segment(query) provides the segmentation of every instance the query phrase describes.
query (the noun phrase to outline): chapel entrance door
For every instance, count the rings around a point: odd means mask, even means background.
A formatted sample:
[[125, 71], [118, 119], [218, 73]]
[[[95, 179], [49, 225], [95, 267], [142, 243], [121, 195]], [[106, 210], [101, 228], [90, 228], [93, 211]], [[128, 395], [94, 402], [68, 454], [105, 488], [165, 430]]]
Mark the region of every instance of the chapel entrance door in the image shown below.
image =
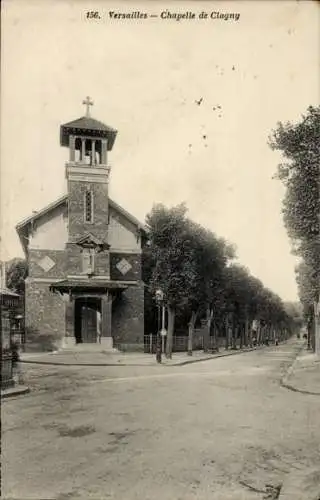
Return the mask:
[[101, 299], [92, 297], [86, 297], [84, 298], [80, 298], [76, 300], [75, 315], [76, 315], [75, 322], [75, 335], [77, 343], [97, 343], [99, 321], [99, 317], [101, 313]]

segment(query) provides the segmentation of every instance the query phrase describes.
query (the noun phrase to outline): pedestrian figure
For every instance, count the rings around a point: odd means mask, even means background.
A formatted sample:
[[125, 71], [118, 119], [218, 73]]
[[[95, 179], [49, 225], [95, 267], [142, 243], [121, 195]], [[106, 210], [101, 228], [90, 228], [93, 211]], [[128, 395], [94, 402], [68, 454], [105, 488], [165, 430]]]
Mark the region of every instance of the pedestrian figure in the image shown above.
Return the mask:
[[13, 342], [11, 347], [12, 355], [12, 364], [13, 380], [17, 379], [17, 383], [22, 384], [24, 383], [21, 369], [21, 362], [18, 343], [14, 342]]

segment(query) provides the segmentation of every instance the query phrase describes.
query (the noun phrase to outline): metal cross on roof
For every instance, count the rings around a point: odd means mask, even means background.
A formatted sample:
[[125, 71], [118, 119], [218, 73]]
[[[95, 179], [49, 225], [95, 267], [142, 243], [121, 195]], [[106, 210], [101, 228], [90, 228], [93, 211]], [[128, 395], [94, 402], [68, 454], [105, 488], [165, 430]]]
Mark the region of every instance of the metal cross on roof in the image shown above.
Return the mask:
[[90, 115], [90, 108], [88, 107], [93, 106], [94, 103], [88, 95], [85, 100], [83, 100], [82, 104], [86, 106], [86, 116], [89, 117]]

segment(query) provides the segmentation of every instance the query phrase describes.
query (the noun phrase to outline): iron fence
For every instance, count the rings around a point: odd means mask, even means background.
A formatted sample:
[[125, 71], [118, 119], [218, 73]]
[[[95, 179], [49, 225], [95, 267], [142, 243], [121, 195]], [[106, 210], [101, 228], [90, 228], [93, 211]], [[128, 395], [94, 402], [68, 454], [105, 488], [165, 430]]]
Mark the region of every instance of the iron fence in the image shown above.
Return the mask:
[[3, 390], [12, 387], [14, 384], [13, 378], [12, 357], [11, 352], [9, 353], [2, 353], [1, 364], [1, 389]]
[[[174, 335], [173, 338], [172, 348], [172, 352], [188, 352], [188, 335]], [[156, 352], [157, 335], [155, 334], [144, 335], [144, 352], [147, 353], [155, 354]], [[214, 350], [224, 348], [226, 344], [226, 337], [219, 336], [215, 337], [211, 335], [208, 340], [208, 344], [207, 346], [208, 350]], [[200, 334], [200, 330], [195, 330], [192, 343], [192, 350], [204, 350], [204, 338], [203, 334]], [[235, 345], [238, 349], [240, 346], [240, 340], [238, 337], [235, 341]], [[164, 344], [165, 349], [166, 347], [167, 337], [165, 337]], [[231, 348], [231, 343], [229, 338], [229, 348]]]

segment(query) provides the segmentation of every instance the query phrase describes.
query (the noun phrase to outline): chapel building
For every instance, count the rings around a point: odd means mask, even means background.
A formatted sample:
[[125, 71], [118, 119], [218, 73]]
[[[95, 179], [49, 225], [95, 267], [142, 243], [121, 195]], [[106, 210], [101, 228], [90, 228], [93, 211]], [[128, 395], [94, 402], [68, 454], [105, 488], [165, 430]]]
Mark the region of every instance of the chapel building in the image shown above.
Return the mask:
[[28, 262], [29, 274], [25, 284], [25, 314], [26, 340], [51, 339], [54, 345], [70, 347], [76, 344], [101, 343], [103, 348], [143, 349], [144, 333], [144, 287], [141, 276], [141, 253], [145, 235], [143, 226], [138, 220], [109, 198], [108, 189], [110, 172], [109, 155], [115, 143], [117, 131], [90, 116], [89, 106], [93, 104], [88, 97], [83, 103], [88, 107], [85, 116], [60, 126], [60, 145], [69, 149], [69, 160], [65, 166], [68, 193], [19, 223], [16, 228]]

